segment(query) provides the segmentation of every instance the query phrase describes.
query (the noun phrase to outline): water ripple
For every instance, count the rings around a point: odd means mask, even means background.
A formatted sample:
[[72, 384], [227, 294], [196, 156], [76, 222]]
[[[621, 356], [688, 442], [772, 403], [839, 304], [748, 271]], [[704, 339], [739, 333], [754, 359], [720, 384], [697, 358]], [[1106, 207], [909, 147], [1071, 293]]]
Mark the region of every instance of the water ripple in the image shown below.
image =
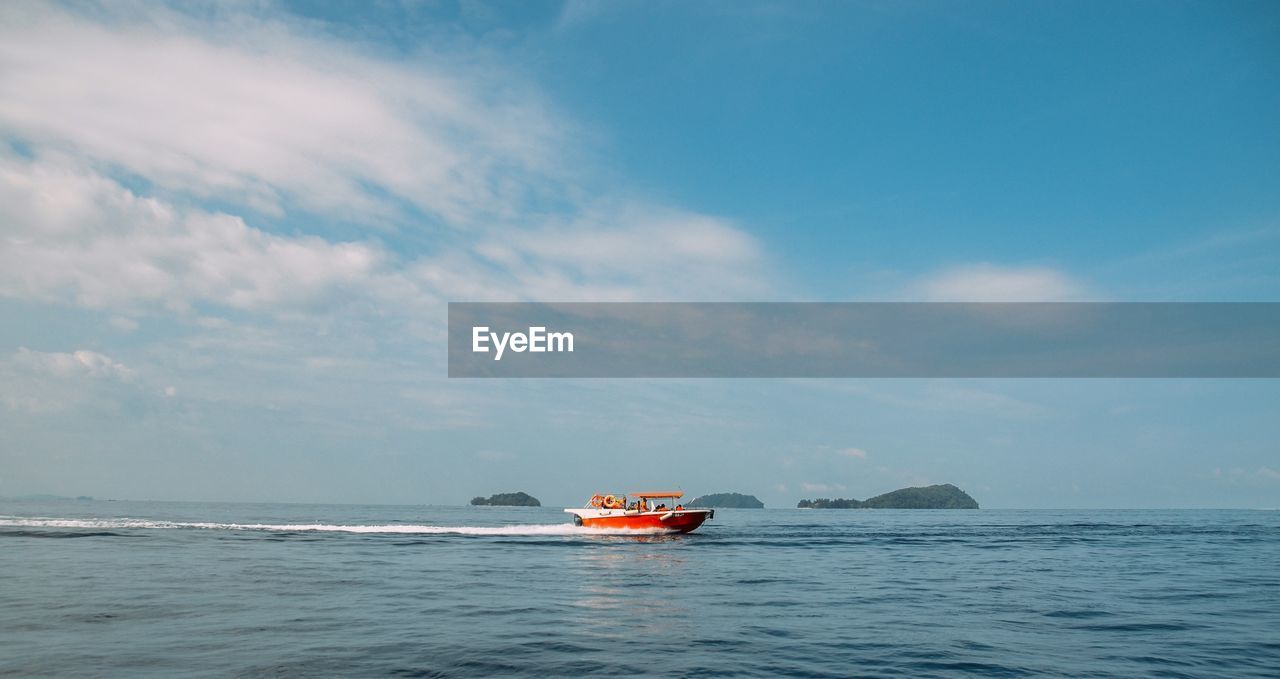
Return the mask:
[[501, 674], [532, 677], [613, 674], [689, 676], [1275, 676], [1280, 663], [1280, 575], [1280, 513], [1191, 511], [953, 512], [722, 510], [705, 529], [689, 536], [605, 535], [573, 528], [556, 509], [81, 503], [56, 506], [7, 503], [1, 512], [0, 675], [404, 676], [439, 677]]

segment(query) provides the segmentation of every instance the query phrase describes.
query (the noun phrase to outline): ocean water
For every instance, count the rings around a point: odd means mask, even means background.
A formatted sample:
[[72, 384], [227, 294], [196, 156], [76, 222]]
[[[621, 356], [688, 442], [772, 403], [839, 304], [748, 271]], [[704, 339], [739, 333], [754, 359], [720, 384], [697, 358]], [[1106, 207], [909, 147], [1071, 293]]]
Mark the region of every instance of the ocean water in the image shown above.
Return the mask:
[[0, 676], [537, 676], [1097, 676], [1280, 677], [1280, 511], [1067, 511], [721, 510], [702, 530], [686, 536], [604, 535], [571, 527], [560, 509], [171, 503], [0, 501]]

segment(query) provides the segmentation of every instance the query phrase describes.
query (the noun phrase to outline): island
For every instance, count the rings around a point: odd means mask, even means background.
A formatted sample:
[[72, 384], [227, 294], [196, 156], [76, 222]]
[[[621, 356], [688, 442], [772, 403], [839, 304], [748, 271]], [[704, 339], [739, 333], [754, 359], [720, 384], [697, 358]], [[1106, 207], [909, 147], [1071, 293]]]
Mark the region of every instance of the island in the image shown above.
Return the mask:
[[470, 504], [474, 506], [513, 506], [540, 507], [541, 504], [539, 500], [523, 492], [516, 492], [512, 493], [500, 493], [492, 495], [487, 499], [486, 498], [477, 496], [471, 500]]
[[764, 508], [764, 504], [754, 496], [732, 492], [726, 493], [716, 493], [700, 496], [688, 503], [688, 507], [709, 508], [734, 508], [757, 509]]
[[797, 508], [841, 509], [978, 509], [980, 505], [970, 496], [953, 484], [941, 484], [922, 487], [912, 487], [901, 489], [870, 498], [864, 501], [853, 499], [830, 499], [802, 500], [797, 504]]

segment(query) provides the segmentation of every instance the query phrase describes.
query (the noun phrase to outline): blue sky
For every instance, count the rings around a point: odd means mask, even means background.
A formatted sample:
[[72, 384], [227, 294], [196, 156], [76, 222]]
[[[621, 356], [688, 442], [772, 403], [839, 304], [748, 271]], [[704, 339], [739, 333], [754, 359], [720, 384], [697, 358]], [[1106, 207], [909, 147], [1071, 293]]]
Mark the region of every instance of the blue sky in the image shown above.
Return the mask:
[[0, 495], [49, 492], [126, 498], [459, 503], [477, 494], [522, 488], [554, 504], [603, 488], [677, 484], [695, 493], [741, 489], [780, 507], [817, 494], [863, 497], [913, 483], [957, 482], [987, 506], [1280, 506], [1280, 388], [1268, 380], [450, 381], [444, 378], [444, 305], [446, 301], [975, 300], [1277, 301], [1280, 273], [1280, 10], [1269, 2], [983, 3], [381, 3], [371, 6], [305, 2], [191, 5], [27, 4], [0, 9]]

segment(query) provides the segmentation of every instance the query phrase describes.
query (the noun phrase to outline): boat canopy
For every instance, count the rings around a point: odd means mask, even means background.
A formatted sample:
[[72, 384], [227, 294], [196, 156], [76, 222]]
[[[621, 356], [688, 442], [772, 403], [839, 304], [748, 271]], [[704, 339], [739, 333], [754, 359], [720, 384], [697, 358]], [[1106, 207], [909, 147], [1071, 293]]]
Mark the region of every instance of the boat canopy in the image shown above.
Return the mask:
[[644, 498], [648, 499], [653, 498], [680, 498], [684, 495], [682, 491], [666, 491], [664, 492], [638, 492], [629, 494], [633, 497], [638, 498]]

